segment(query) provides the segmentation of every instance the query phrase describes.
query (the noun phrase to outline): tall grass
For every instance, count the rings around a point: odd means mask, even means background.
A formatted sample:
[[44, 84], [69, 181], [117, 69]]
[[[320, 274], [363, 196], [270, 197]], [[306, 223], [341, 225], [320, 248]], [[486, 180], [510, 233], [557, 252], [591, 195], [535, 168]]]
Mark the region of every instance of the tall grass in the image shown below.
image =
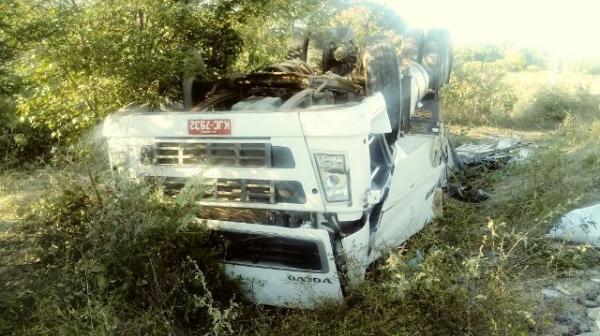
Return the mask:
[[525, 129], [553, 129], [566, 120], [593, 120], [600, 115], [600, 77], [582, 74], [564, 73], [555, 73], [546, 71], [511, 73], [494, 63], [468, 62], [456, 65], [449, 85], [445, 87], [443, 92], [444, 120], [451, 124], [478, 126], [486, 125]]
[[[249, 328], [251, 335], [289, 334], [294, 335], [325, 335], [329, 334], [346, 335], [527, 335], [543, 329], [548, 319], [545, 312], [537, 311], [532, 302], [517, 292], [510, 283], [511, 275], [507, 270], [510, 266], [514, 246], [524, 243], [522, 238], [518, 238], [489, 222], [472, 222], [470, 211], [464, 211], [458, 207], [453, 207], [448, 217], [433, 224], [412, 240], [409, 246], [393, 253], [371, 273], [370, 279], [359, 289], [349, 294], [344, 306], [326, 306], [315, 310], [293, 311], [278, 310], [269, 314], [261, 314], [259, 319], [255, 319]], [[471, 241], [478, 246], [473, 249], [467, 244], [454, 244], [453, 241]], [[473, 229], [479, 225], [483, 226], [482, 230]]]
[[371, 335], [545, 335], [551, 331], [554, 315], [561, 307], [538, 299], [543, 286], [552, 286], [557, 277], [568, 276], [575, 270], [590, 267], [600, 262], [600, 251], [590, 248], [582, 248], [547, 239], [545, 235], [556, 220], [567, 211], [594, 201], [600, 194], [600, 158], [598, 152], [600, 145], [600, 121], [576, 121], [560, 123], [558, 128], [549, 131], [541, 144], [527, 162], [506, 167], [502, 170], [471, 172], [469, 184], [486, 188], [493, 196], [489, 201], [479, 204], [466, 204], [451, 199], [447, 201], [444, 218], [435, 221], [373, 269], [366, 283], [359, 289], [350, 293], [344, 307], [329, 306], [307, 311], [278, 310], [262, 312], [250, 323], [243, 324], [246, 334], [257, 335], [283, 334], [298, 335], [314, 334]]

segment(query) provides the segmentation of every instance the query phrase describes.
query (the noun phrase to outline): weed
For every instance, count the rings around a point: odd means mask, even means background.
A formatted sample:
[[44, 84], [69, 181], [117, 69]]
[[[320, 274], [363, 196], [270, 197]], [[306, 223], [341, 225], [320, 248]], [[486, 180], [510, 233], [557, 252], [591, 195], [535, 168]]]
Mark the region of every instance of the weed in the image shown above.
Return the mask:
[[531, 302], [515, 293], [510, 284], [510, 276], [507, 269], [518, 246], [523, 244], [523, 236], [515, 240], [513, 235], [504, 233], [504, 227], [496, 228], [491, 224], [483, 237], [479, 236], [479, 252], [474, 254], [458, 245], [439, 243], [439, 230], [454, 230], [446, 227], [447, 222], [436, 222], [412, 241], [408, 254], [401, 251], [393, 252], [365, 284], [350, 294], [344, 306], [325, 306], [314, 310], [300, 311], [278, 310], [262, 315], [248, 327], [249, 334], [259, 335], [282, 334], [299, 335], [303, 334], [318, 335], [332, 334], [347, 335], [525, 335], [544, 327], [545, 316], [540, 312], [536, 312]]
[[[16, 334], [60, 335], [165, 334], [209, 334], [222, 335], [232, 333], [231, 323], [238, 315], [238, 305], [235, 301], [236, 285], [225, 280], [217, 260], [218, 247], [213, 244], [203, 223], [196, 220], [194, 214], [197, 210], [191, 189], [184, 198], [170, 201], [154, 188], [116, 176], [97, 184], [97, 192], [84, 190], [77, 182], [59, 185], [33, 207], [26, 224], [26, 229], [35, 235], [36, 256], [39, 262], [17, 285], [19, 295], [8, 299], [4, 320]], [[64, 179], [77, 180], [73, 175]]]
[[445, 119], [450, 123], [473, 124], [477, 125], [493, 123], [497, 115], [505, 115], [511, 112], [518, 99], [513, 89], [502, 81], [507, 72], [493, 63], [467, 62], [455, 67], [450, 84], [444, 88], [443, 96], [443, 103], [446, 109]]

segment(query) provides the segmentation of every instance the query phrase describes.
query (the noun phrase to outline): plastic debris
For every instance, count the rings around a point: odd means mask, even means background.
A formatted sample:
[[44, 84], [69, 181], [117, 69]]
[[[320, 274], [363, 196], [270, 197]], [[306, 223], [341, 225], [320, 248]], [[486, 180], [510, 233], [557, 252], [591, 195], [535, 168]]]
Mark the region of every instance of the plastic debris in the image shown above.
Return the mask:
[[524, 161], [529, 157], [530, 151], [527, 147], [533, 143], [524, 142], [518, 138], [493, 138], [492, 142], [480, 144], [471, 143], [469, 144], [464, 144], [455, 149], [458, 159], [466, 166], [470, 166], [482, 164], [497, 168], [498, 166], [510, 162], [520, 162]]
[[475, 203], [479, 203], [484, 201], [490, 198], [490, 195], [486, 192], [480, 189], [477, 189], [469, 186], [465, 186], [452, 184], [453, 185], [448, 185], [447, 190], [450, 196], [454, 198], [464, 202]]
[[547, 298], [557, 298], [562, 296], [564, 294], [560, 291], [555, 289], [543, 289], [542, 292], [543, 296]]
[[563, 240], [575, 243], [589, 244], [593, 246], [600, 247], [600, 203], [592, 206], [573, 210], [564, 215], [554, 226], [548, 235], [549, 237]]

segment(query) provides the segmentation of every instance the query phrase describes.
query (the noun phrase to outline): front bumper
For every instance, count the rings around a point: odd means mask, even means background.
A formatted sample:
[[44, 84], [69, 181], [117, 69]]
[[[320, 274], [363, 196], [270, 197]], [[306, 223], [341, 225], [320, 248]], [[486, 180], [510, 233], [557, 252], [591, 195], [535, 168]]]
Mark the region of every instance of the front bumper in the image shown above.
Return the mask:
[[[207, 225], [212, 229], [230, 236], [243, 237], [241, 242], [238, 238], [234, 244], [248, 244], [240, 248], [225, 244], [225, 257], [223, 263], [226, 275], [232, 279], [240, 281], [248, 299], [256, 303], [277, 306], [310, 308], [325, 302], [334, 302], [341, 303], [343, 299], [340, 277], [338, 273], [330, 235], [325, 229], [301, 228], [288, 228], [273, 226], [212, 220], [208, 220]], [[250, 246], [253, 242], [249, 239], [270, 239], [277, 244], [261, 244], [262, 251], [254, 251]], [[304, 262], [298, 262], [299, 255], [294, 255], [294, 250], [306, 254]]]

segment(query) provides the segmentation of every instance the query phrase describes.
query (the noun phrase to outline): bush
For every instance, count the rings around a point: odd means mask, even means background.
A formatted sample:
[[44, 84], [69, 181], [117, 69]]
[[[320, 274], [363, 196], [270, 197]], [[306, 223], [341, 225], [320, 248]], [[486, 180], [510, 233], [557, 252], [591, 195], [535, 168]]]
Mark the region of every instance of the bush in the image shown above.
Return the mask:
[[0, 97], [0, 170], [10, 168], [26, 162], [43, 161], [46, 157], [54, 143], [50, 136], [50, 132], [44, 128], [34, 129], [27, 124], [20, 121], [11, 108], [9, 101], [3, 101]]
[[250, 329], [257, 335], [459, 335], [525, 335], [544, 327], [539, 323], [543, 318], [534, 311], [534, 305], [524, 297], [517, 295], [510, 285], [512, 273], [509, 269], [513, 255], [523, 244], [523, 236], [506, 233], [504, 227], [496, 225], [491, 220], [486, 231], [473, 230], [473, 222], [463, 227], [475, 232], [480, 242], [474, 251], [465, 248], [465, 235], [454, 237], [462, 242], [454, 245], [440, 237], [452, 230], [447, 224], [457, 225], [465, 213], [459, 211], [452, 214], [448, 221], [434, 223], [422, 233], [411, 239], [410, 249], [393, 252], [386, 261], [369, 275], [373, 276], [357, 290], [349, 293], [344, 306], [325, 306], [315, 310], [286, 312], [278, 309], [273, 316], [263, 315], [256, 319]]
[[532, 106], [533, 111], [539, 115], [543, 120], [561, 122], [565, 120], [568, 115], [572, 113], [572, 110], [576, 103], [576, 99], [564, 89], [560, 87], [544, 87], [536, 94], [536, 98]]
[[454, 68], [450, 84], [445, 87], [442, 94], [443, 103], [446, 109], [445, 119], [451, 123], [482, 124], [492, 122], [498, 116], [504, 116], [511, 112], [518, 99], [510, 86], [504, 84], [503, 79], [506, 72], [493, 63], [468, 62], [462, 65], [458, 65]]
[[45, 128], [34, 129], [31, 125], [19, 118], [16, 111], [16, 103], [14, 97], [17, 92], [21, 89], [22, 84], [22, 80], [6, 68], [7, 60], [2, 58], [2, 44], [0, 40], [0, 170], [16, 166], [21, 163], [29, 162], [44, 158], [53, 144], [50, 137], [50, 132]]
[[21, 279], [3, 317], [14, 333], [45, 335], [90, 335], [113, 334], [127, 335], [152, 334], [212, 334], [221, 335], [231, 333], [231, 323], [238, 315], [238, 305], [235, 301], [236, 285], [226, 281], [217, 260], [218, 247], [213, 244], [203, 223], [197, 221], [195, 214], [198, 210], [193, 201], [200, 191], [192, 185], [174, 201], [168, 200], [156, 189], [121, 178], [108, 178], [104, 185], [98, 185], [70, 175], [71, 183], [52, 192], [33, 207], [26, 228], [35, 235], [35, 255], [40, 262], [27, 278]]
[[535, 95], [535, 99], [530, 106], [527, 107], [524, 112], [524, 118], [528, 119], [532, 122], [536, 122], [540, 123], [547, 122], [558, 123], [563, 122], [572, 117], [577, 118], [584, 118], [592, 117], [599, 112], [600, 97], [590, 94], [589, 91], [583, 88], [576, 88], [573, 92], [562, 86], [553, 85], [540, 88]]

